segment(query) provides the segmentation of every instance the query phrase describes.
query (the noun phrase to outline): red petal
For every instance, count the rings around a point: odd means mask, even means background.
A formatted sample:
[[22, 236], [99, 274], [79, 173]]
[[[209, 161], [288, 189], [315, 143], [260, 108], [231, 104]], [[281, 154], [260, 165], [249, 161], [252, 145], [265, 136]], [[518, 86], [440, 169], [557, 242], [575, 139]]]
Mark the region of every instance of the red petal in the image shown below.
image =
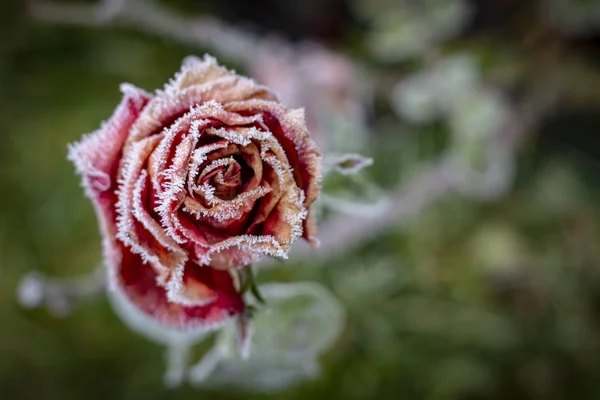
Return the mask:
[[130, 85], [122, 85], [123, 99], [110, 118], [101, 128], [70, 147], [69, 158], [75, 165], [78, 172], [82, 177], [82, 182], [87, 194], [93, 202], [102, 232], [105, 237], [113, 237], [116, 232], [116, 213], [115, 209], [117, 181], [116, 176], [122, 153], [122, 148], [129, 134], [131, 128], [145, 106], [151, 98], [147, 93]]
[[188, 306], [168, 301], [165, 289], [156, 284], [156, 274], [150, 266], [144, 263], [140, 257], [119, 244], [119, 250], [122, 256], [119, 264], [110, 266], [115, 269], [111, 275], [113, 282], [113, 288], [124, 293], [128, 300], [140, 310], [148, 315], [161, 324], [170, 328], [190, 331], [195, 330], [210, 330], [218, 327], [232, 316], [243, 312], [244, 308], [243, 298], [236, 290], [231, 275], [226, 271], [220, 271], [208, 266], [199, 266], [192, 263], [186, 264], [183, 282], [185, 286], [182, 293], [195, 293], [202, 296], [210, 296], [213, 300], [203, 305]]

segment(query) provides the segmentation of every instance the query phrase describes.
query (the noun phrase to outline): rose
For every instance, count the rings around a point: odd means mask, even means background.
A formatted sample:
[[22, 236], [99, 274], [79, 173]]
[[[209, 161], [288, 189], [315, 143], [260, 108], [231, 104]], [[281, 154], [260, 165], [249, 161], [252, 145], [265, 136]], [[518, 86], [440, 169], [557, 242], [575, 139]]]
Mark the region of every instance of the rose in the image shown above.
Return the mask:
[[162, 324], [174, 328], [199, 329], [215, 326], [245, 308], [228, 270], [246, 265], [265, 255], [285, 257], [292, 243], [301, 236], [315, 244], [315, 223], [309, 209], [320, 191], [320, 154], [305, 126], [303, 110], [285, 108], [269, 89], [219, 66], [213, 58], [207, 56], [202, 60], [191, 57], [185, 60], [179, 73], [160, 91], [153, 96], [128, 84], [122, 85], [123, 100], [107, 123], [70, 148], [69, 157], [75, 164], [84, 186], [96, 209], [104, 240], [104, 249], [111, 289], [124, 294], [127, 300]]

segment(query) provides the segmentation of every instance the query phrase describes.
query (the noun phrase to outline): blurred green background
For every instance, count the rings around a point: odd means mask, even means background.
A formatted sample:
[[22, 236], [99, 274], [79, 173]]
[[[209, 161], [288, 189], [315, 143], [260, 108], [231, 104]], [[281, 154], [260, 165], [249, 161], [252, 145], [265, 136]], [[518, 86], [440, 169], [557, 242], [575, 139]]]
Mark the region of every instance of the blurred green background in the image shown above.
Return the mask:
[[[212, 15], [236, 26], [252, 27], [260, 34], [276, 32], [291, 41], [314, 39], [363, 63], [373, 85], [373, 106], [369, 111], [362, 152], [374, 158], [375, 163], [360, 175], [386, 191], [457, 146], [456, 126], [442, 117], [414, 123], [428, 102], [419, 97], [415, 119], [401, 99], [390, 100], [390, 87], [430, 68], [431, 60], [466, 52], [477, 60], [478, 77], [513, 106], [531, 98], [553, 98], [526, 131], [511, 163], [517, 172], [508, 189], [488, 200], [453, 191], [404, 221], [326, 259], [294, 258], [259, 275], [260, 282], [308, 280], [323, 283], [341, 301], [349, 315], [342, 335], [321, 358], [323, 371], [318, 378], [269, 394], [240, 390], [199, 390], [184, 384], [180, 389], [163, 388], [164, 349], [126, 329], [104, 298], [82, 304], [65, 318], [55, 318], [43, 309], [21, 309], [14, 296], [21, 276], [34, 269], [59, 278], [89, 273], [101, 259], [100, 243], [93, 211], [66, 156], [66, 145], [98, 127], [119, 101], [118, 85], [125, 81], [150, 90], [161, 87], [188, 54], [220, 53], [215, 49], [139, 31], [126, 23], [93, 28], [38, 21], [29, 16], [25, 2], [4, 0], [0, 9], [0, 399], [160, 399], [165, 398], [274, 399], [596, 399], [600, 397], [600, 183], [600, 12], [597, 1], [464, 1], [467, 18], [445, 8], [454, 0], [417, 2], [377, 0], [277, 1], [162, 1], [163, 6], [186, 15]], [[239, 61], [220, 57], [223, 63], [249, 73]], [[197, 357], [209, 347], [209, 341], [198, 346]], [[331, 188], [345, 185], [332, 177]], [[414, 19], [409, 12], [430, 12]], [[449, 95], [459, 97], [460, 87]]]

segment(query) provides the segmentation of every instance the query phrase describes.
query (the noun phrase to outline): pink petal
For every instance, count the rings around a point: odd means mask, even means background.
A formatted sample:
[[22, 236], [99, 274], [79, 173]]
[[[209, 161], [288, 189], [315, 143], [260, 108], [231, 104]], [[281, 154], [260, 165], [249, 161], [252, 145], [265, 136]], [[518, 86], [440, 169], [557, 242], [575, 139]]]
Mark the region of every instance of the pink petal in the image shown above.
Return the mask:
[[123, 146], [133, 125], [146, 105], [151, 100], [151, 96], [142, 90], [128, 84], [122, 84], [121, 88], [123, 99], [109, 120], [98, 130], [84, 137], [81, 141], [70, 146], [68, 158], [75, 164], [78, 173], [82, 175], [83, 183], [87, 193], [92, 197], [100, 192], [107, 191], [115, 184], [114, 180], [120, 159]]

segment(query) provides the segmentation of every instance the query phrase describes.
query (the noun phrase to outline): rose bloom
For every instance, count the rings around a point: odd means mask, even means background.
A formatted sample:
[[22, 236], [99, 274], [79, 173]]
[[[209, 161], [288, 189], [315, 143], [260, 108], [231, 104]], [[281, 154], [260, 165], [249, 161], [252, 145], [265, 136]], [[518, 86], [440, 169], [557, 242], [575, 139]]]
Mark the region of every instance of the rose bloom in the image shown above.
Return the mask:
[[247, 265], [266, 255], [285, 258], [292, 243], [301, 236], [316, 245], [315, 222], [310, 210], [320, 191], [320, 168], [321, 156], [306, 127], [303, 110], [286, 108], [269, 89], [219, 66], [213, 58], [206, 56], [203, 60], [193, 57], [185, 59], [181, 70], [163, 89], [152, 95], [127, 84], [122, 85], [123, 99], [112, 116], [101, 128], [70, 148], [69, 157], [75, 164], [84, 186], [95, 207], [104, 241], [103, 245], [111, 290], [117, 291], [136, 307], [164, 326], [177, 329], [206, 329], [218, 326], [228, 318], [245, 310], [242, 296], [235, 287], [231, 270]]

